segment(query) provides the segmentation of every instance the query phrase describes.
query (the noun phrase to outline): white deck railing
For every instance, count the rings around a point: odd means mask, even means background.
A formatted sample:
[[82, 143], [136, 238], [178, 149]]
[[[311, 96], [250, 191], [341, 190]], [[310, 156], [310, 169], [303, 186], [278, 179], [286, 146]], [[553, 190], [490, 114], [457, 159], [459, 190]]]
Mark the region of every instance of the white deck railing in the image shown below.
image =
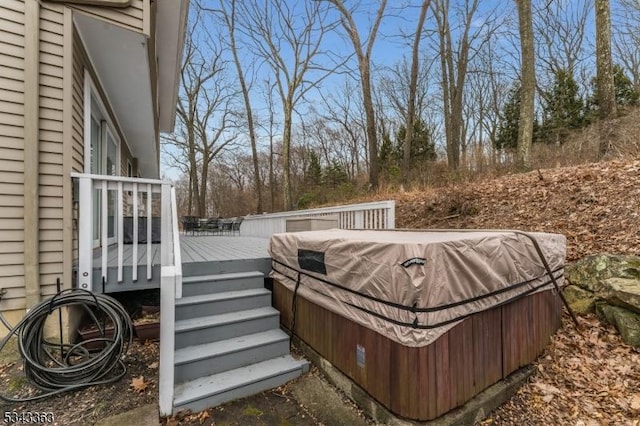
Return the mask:
[[162, 260], [161, 277], [161, 297], [160, 354], [159, 387], [159, 409], [162, 416], [172, 415], [174, 392], [174, 367], [175, 345], [175, 300], [182, 297], [182, 269], [175, 188], [163, 186], [162, 196], [163, 200], [162, 207], [162, 217], [172, 217], [171, 221], [162, 222], [162, 239], [166, 235], [171, 237], [163, 240], [171, 243], [161, 244], [161, 256]]
[[[126, 215], [132, 218], [131, 263], [126, 265], [132, 267], [132, 282], [138, 282], [139, 219], [146, 216], [146, 259], [142, 259], [141, 264], [146, 266], [146, 280], [152, 280], [152, 260], [153, 221], [159, 219], [161, 223], [170, 222], [171, 218], [153, 215], [153, 197], [156, 193], [162, 198], [163, 187], [170, 189], [171, 185], [158, 180], [132, 178], [115, 176], [72, 173], [72, 177], [77, 179], [79, 184], [78, 251], [78, 282], [80, 288], [92, 291], [98, 283], [93, 282], [94, 265], [99, 265], [100, 279], [105, 282], [116, 280], [119, 284], [124, 281], [125, 260], [124, 227], [125, 209], [130, 212]], [[114, 272], [109, 267], [109, 254], [116, 251], [115, 277], [111, 276]], [[111, 219], [114, 234], [109, 236], [109, 223]], [[170, 235], [165, 236], [160, 234], [161, 241], [169, 241]], [[161, 203], [170, 202], [170, 199], [161, 199]], [[101, 210], [93, 212], [96, 207]]]
[[[147, 216], [146, 237], [146, 280], [152, 280], [152, 252], [154, 205], [153, 194], [159, 194], [161, 230], [160, 236], [161, 254], [161, 271], [160, 278], [161, 300], [159, 398], [160, 411], [164, 415], [171, 415], [174, 389], [174, 358], [175, 300], [182, 297], [182, 270], [175, 188], [170, 184], [157, 180], [73, 173], [72, 178], [78, 179], [79, 189], [79, 225], [78, 242], [79, 256], [78, 273], [79, 287], [90, 291], [94, 290], [93, 276], [95, 235], [99, 235], [100, 276], [103, 281], [109, 279], [108, 257], [109, 251], [114, 249], [108, 230], [108, 221], [111, 216], [115, 226], [115, 250], [117, 250], [117, 282], [123, 282], [124, 266], [123, 254], [124, 238], [123, 227], [126, 208], [132, 217], [132, 281], [137, 282], [138, 256], [138, 222], [140, 210]], [[109, 196], [115, 194], [115, 199], [109, 212]], [[100, 211], [94, 214], [94, 206], [99, 206]], [[100, 224], [99, 232], [94, 232], [96, 224]], [[101, 202], [95, 202], [98, 196]]]
[[386, 201], [365, 203], [285, 212], [246, 216], [241, 225], [240, 233], [244, 236], [269, 237], [274, 234], [286, 231], [286, 223], [288, 219], [329, 216], [337, 218], [339, 228], [344, 229], [395, 229], [395, 201]]

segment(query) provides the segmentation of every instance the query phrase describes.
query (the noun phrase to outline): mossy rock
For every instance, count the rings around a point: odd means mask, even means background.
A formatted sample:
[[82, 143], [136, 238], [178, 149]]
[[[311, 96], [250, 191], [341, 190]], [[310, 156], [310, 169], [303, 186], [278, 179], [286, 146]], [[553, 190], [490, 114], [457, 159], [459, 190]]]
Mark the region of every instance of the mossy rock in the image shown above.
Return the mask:
[[613, 306], [602, 302], [597, 302], [597, 313], [608, 322], [615, 326], [622, 338], [624, 342], [633, 347], [640, 348], [640, 315], [623, 308], [617, 306]]
[[589, 313], [593, 313], [595, 309], [595, 297], [593, 293], [574, 285], [570, 285], [564, 289], [564, 295], [572, 311], [577, 314], [582, 315]]
[[640, 314], [640, 279], [632, 279], [615, 277], [604, 280], [604, 281], [600, 289], [596, 294], [597, 298], [607, 302], [608, 304], [618, 306]]
[[599, 255], [591, 255], [569, 265], [565, 269], [565, 276], [571, 283], [591, 292], [596, 292], [600, 290], [604, 281], [610, 278], [615, 278], [640, 279], [640, 257], [627, 255], [597, 254]]

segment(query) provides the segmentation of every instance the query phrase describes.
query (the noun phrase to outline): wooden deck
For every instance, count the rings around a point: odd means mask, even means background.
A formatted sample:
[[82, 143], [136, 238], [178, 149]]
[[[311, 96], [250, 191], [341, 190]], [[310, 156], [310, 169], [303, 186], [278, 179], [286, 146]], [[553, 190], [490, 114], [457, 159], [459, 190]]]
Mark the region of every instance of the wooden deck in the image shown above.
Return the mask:
[[[266, 274], [270, 269], [270, 259], [267, 249], [269, 240], [265, 238], [236, 236], [203, 236], [180, 235], [183, 276], [236, 272], [250, 267]], [[133, 244], [123, 245], [123, 282], [117, 283], [117, 270], [118, 260], [117, 245], [113, 245], [108, 248], [107, 257], [108, 279], [104, 289], [105, 293], [154, 288], [159, 288], [160, 284], [161, 249], [160, 244], [151, 244], [152, 279], [147, 281], [147, 244], [139, 244], [137, 256], [138, 260], [138, 279], [135, 283], [132, 279], [133, 261]], [[98, 248], [93, 251], [93, 278], [95, 291], [102, 292], [101, 281], [102, 250]]]
[[[254, 259], [270, 257], [267, 252], [268, 239], [264, 238], [233, 236], [200, 236], [180, 235], [181, 253], [183, 265], [189, 263], [219, 261]], [[123, 252], [123, 266], [133, 266], [133, 244], [125, 244]], [[108, 254], [107, 267], [117, 267], [117, 245], [113, 245], [108, 248]], [[147, 253], [147, 244], [138, 244], [138, 265], [146, 265]], [[160, 265], [160, 244], [152, 244], [152, 265]], [[93, 262], [94, 268], [101, 268], [101, 249], [97, 247], [94, 251]]]

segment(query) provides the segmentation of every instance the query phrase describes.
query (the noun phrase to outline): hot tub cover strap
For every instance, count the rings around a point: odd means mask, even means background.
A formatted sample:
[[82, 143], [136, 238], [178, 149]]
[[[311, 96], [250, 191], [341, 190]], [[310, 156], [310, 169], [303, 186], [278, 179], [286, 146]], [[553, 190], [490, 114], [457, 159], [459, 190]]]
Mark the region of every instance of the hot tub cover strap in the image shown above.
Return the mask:
[[[513, 284], [513, 285], [467, 299], [443, 305], [431, 307], [419, 307], [415, 304], [411, 306], [396, 303], [384, 300], [313, 275], [279, 261], [272, 259], [272, 266], [273, 271], [290, 280], [295, 281], [295, 285], [292, 302], [292, 332], [295, 332], [296, 314], [298, 292], [301, 282], [301, 276], [306, 276], [320, 283], [340, 289], [378, 303], [397, 309], [411, 312], [415, 314], [436, 312], [471, 303], [529, 285], [545, 277], [550, 277], [541, 283], [537, 283], [522, 293], [517, 294], [491, 307], [500, 306], [522, 298], [552, 284], [554, 279], [564, 278], [564, 267], [560, 266], [554, 269], [551, 276], [547, 273], [535, 278]], [[426, 330], [433, 329], [462, 320], [476, 312], [459, 315], [448, 320], [432, 324], [420, 324], [417, 315], [413, 322], [400, 321], [367, 308], [342, 300], [338, 301], [373, 316], [400, 326]], [[283, 272], [279, 267], [283, 267], [296, 274], [296, 279], [288, 273]], [[326, 297], [331, 296], [316, 289], [310, 288], [308, 289]]]

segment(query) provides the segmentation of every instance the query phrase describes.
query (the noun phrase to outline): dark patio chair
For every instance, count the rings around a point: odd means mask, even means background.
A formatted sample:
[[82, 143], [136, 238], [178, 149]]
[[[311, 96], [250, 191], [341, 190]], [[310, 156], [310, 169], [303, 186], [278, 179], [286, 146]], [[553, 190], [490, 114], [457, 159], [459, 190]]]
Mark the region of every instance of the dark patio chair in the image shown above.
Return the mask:
[[222, 219], [220, 229], [221, 234], [227, 235], [231, 235], [232, 229], [233, 219]]
[[238, 235], [240, 235], [240, 230], [241, 224], [244, 218], [243, 217], [239, 217], [235, 219], [234, 219], [232, 223], [231, 232], [234, 236], [237, 232]]
[[184, 216], [182, 219], [183, 230], [184, 234], [186, 234], [190, 233], [193, 235], [195, 231], [196, 226], [198, 223], [198, 218], [194, 216]]
[[200, 234], [206, 232], [207, 228], [207, 219], [196, 218], [194, 229], [194, 233], [196, 233]]
[[208, 235], [216, 235], [220, 230], [220, 220], [217, 218], [209, 218], [206, 225], [206, 231]]

